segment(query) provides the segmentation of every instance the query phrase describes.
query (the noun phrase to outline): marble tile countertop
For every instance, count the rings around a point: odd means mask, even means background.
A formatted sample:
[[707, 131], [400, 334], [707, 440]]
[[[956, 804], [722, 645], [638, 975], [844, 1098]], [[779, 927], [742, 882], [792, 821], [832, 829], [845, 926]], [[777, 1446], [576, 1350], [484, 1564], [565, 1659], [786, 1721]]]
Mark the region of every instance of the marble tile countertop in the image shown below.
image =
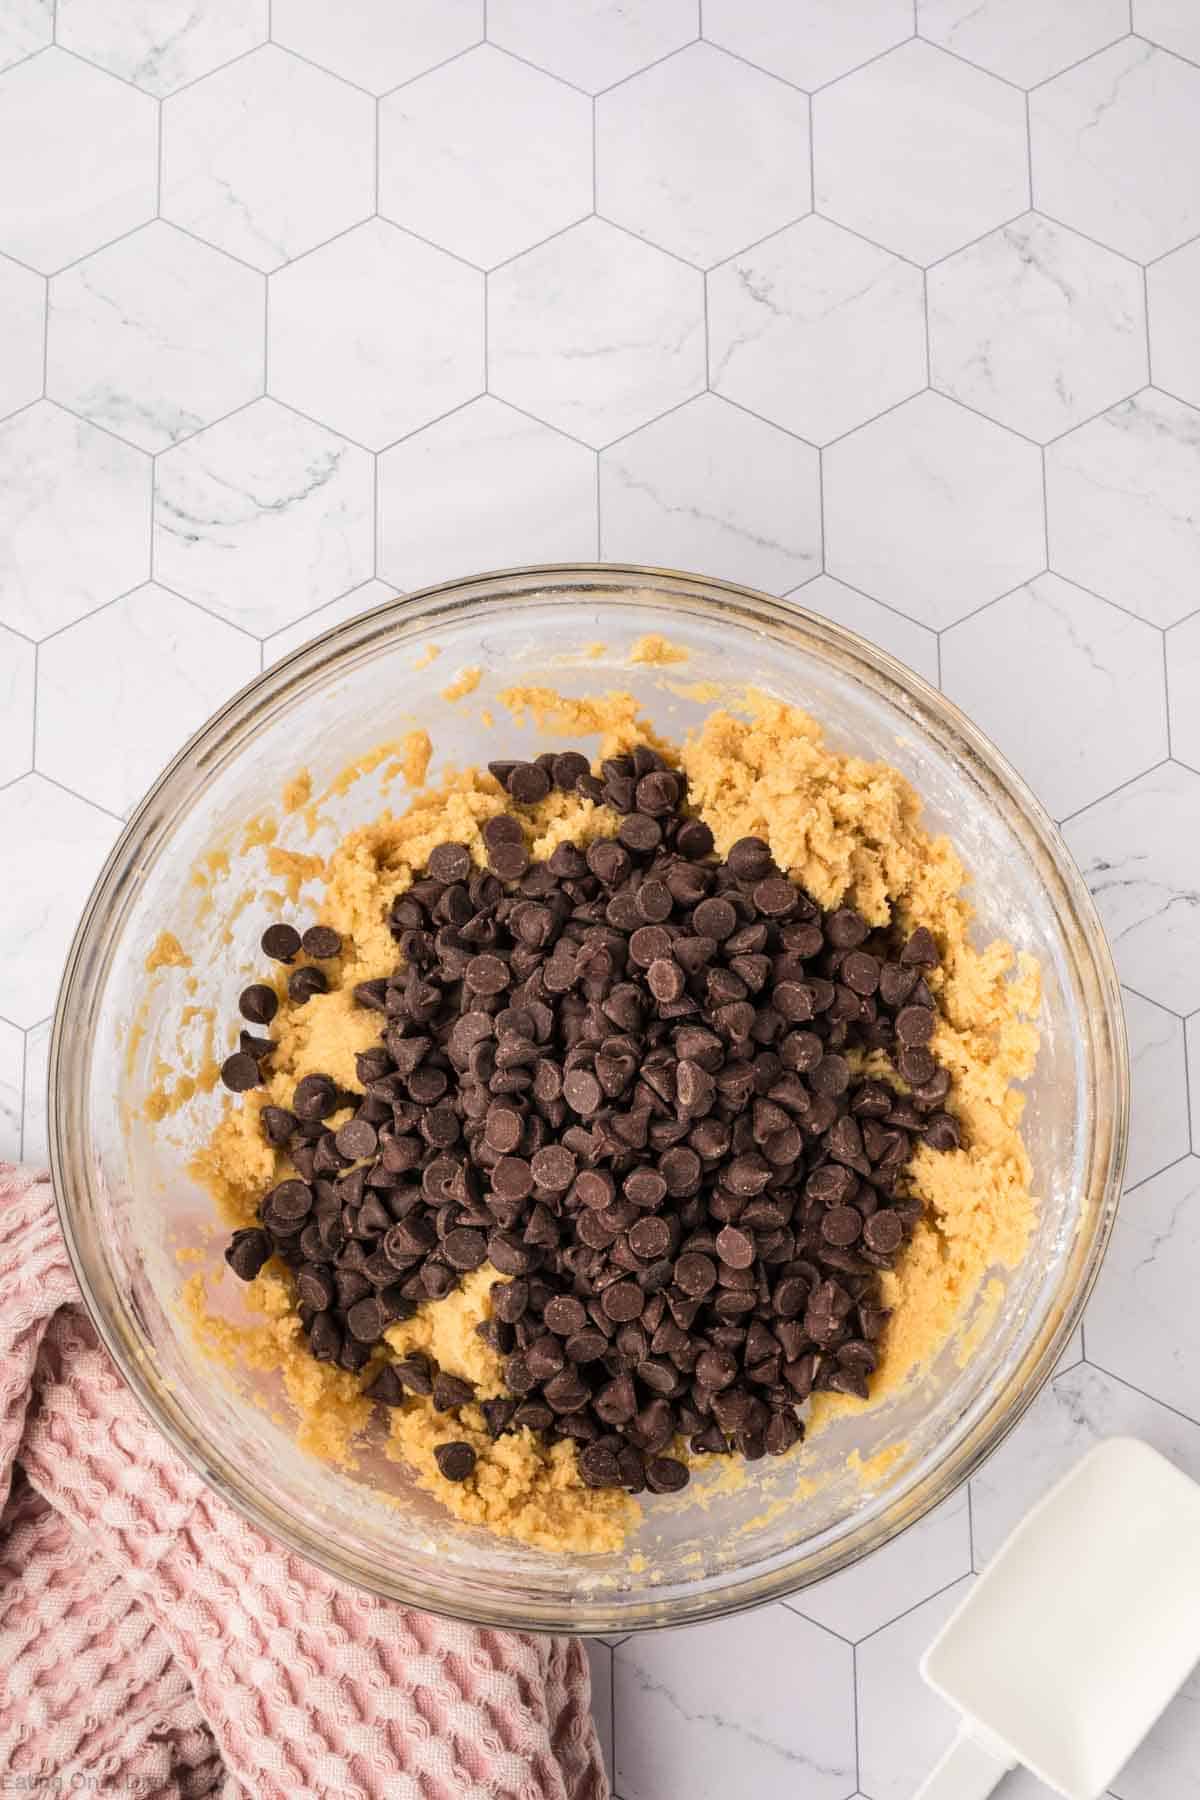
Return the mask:
[[[919, 1683], [916, 1657], [1025, 1506], [1099, 1434], [1136, 1432], [1200, 1477], [1200, 331], [1200, 6], [1192, 0], [820, 0], [152, 0], [0, 0], [0, 1154], [44, 1157], [47, 1021], [76, 913], [126, 814], [172, 750], [232, 690], [307, 636], [400, 590], [497, 565], [601, 556], [694, 568], [787, 595], [886, 646], [969, 711], [1025, 773], [1063, 828], [1108, 924], [1125, 988], [1137, 1091], [1128, 1199], [1083, 1333], [1025, 1422], [966, 1490], [873, 1560], [794, 1600], [711, 1628], [593, 1647], [596, 1702], [621, 1800], [905, 1800], [949, 1736], [951, 1716]], [[1120, 1800], [1200, 1797], [1200, 1677], [1195, 1677], [1115, 1785]], [[1004, 1800], [1046, 1791], [1018, 1776]]]

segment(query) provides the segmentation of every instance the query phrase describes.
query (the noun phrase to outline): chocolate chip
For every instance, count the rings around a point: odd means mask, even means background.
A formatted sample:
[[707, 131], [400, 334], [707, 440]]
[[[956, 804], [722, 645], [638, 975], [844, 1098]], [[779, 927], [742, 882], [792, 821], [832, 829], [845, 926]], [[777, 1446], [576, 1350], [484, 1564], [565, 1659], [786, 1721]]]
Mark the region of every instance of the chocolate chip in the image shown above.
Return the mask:
[[730, 870], [739, 881], [752, 882], [764, 878], [772, 867], [773, 860], [769, 846], [763, 839], [753, 836], [747, 836], [736, 841], [729, 850], [727, 860]]
[[328, 981], [324, 972], [317, 968], [307, 965], [293, 970], [288, 979], [288, 996], [295, 1005], [302, 1005], [315, 996], [328, 992]]
[[900, 956], [901, 965], [921, 969], [938, 967], [940, 960], [940, 954], [931, 932], [923, 925], [913, 931], [902, 950]]
[[865, 919], [855, 909], [843, 907], [831, 912], [825, 923], [826, 936], [835, 949], [850, 950], [855, 949], [864, 942], [869, 934], [869, 928]]
[[472, 1383], [439, 1369], [432, 1379], [432, 1402], [435, 1411], [442, 1412], [458, 1409], [473, 1402], [475, 1391]]
[[239, 1000], [239, 1010], [244, 1018], [253, 1024], [269, 1025], [276, 1015], [279, 1003], [277, 994], [272, 987], [257, 982], [246, 988], [241, 994]]
[[224, 1085], [233, 1092], [244, 1092], [258, 1085], [261, 1079], [256, 1057], [244, 1051], [239, 1051], [226, 1058], [221, 1067], [221, 1079]]
[[961, 1143], [961, 1130], [957, 1119], [951, 1114], [942, 1112], [933, 1114], [929, 1119], [922, 1133], [923, 1140], [931, 1149], [941, 1152], [959, 1148]]
[[434, 1452], [439, 1471], [445, 1479], [457, 1483], [467, 1480], [475, 1470], [477, 1458], [474, 1449], [463, 1440], [439, 1445]]
[[687, 1485], [689, 1478], [687, 1467], [676, 1459], [665, 1456], [656, 1456], [648, 1459], [645, 1468], [646, 1484], [651, 1492], [661, 1494], [678, 1492]]
[[933, 1010], [927, 1006], [907, 1005], [897, 1011], [894, 1022], [895, 1034], [901, 1045], [908, 1049], [927, 1045], [933, 1036], [935, 1020]]
[[896, 1212], [890, 1209], [880, 1209], [872, 1214], [864, 1223], [862, 1233], [865, 1242], [869, 1249], [879, 1254], [889, 1255], [895, 1252], [903, 1241], [904, 1231], [902, 1223]]
[[514, 800], [521, 804], [536, 804], [549, 794], [551, 786], [551, 776], [547, 770], [535, 763], [519, 762], [512, 768], [506, 783], [508, 791]]
[[427, 864], [428, 873], [432, 878], [448, 884], [464, 882], [470, 877], [472, 866], [470, 851], [466, 844], [456, 841], [447, 841], [435, 847], [430, 853]]
[[338, 1109], [338, 1088], [329, 1076], [322, 1074], [312, 1074], [301, 1079], [297, 1084], [293, 1094], [292, 1105], [296, 1116], [302, 1120], [322, 1120]]
[[301, 948], [301, 936], [291, 925], [277, 924], [269, 927], [265, 930], [260, 941], [263, 953], [273, 960], [285, 963], [291, 962]]
[[675, 841], [675, 848], [678, 854], [692, 861], [700, 861], [712, 853], [714, 846], [713, 834], [710, 827], [700, 819], [687, 819], [679, 827]]
[[272, 1254], [271, 1244], [266, 1232], [258, 1227], [251, 1227], [235, 1231], [225, 1253], [225, 1259], [235, 1274], [242, 1280], [247, 1282], [256, 1278]]
[[317, 960], [328, 960], [340, 955], [342, 948], [342, 940], [340, 934], [332, 928], [324, 925], [314, 925], [307, 928], [303, 934], [301, 942], [304, 953]]

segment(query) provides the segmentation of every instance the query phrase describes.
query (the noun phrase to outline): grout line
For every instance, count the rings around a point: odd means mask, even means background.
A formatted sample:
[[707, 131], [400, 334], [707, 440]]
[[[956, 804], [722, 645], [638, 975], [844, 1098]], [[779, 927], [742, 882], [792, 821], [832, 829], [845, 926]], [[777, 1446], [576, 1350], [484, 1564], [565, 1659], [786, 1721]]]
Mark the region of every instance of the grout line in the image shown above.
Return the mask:
[[1030, 94], [1027, 90], [1024, 95], [1024, 111], [1025, 137], [1027, 161], [1027, 188], [1030, 211], [1034, 210], [1033, 165]]
[[933, 392], [932, 372], [931, 330], [929, 312], [929, 293], [928, 270], [921, 270], [922, 286], [922, 305], [926, 367], [926, 384]]
[[43, 302], [42, 383], [40, 398], [47, 398], [48, 378], [48, 357], [51, 302], [50, 277], [43, 277], [44, 296]]
[[599, 139], [598, 100], [594, 95], [591, 100], [592, 197], [592, 213], [598, 215], [598, 145]]
[[[1186, 1413], [1160, 1396], [1138, 1386], [1102, 1363], [1086, 1357], [1087, 1365], [1103, 1374], [1110, 1380], [1169, 1412], [1174, 1416], [1194, 1426], [1200, 1425], [1200, 1412], [1195, 1416]], [[1186, 1160], [1181, 1158], [1176, 1161]]]
[[31, 723], [31, 755], [30, 772], [37, 772], [37, 760], [39, 716], [40, 660], [40, 644], [34, 642], [33, 697]]
[[379, 564], [381, 521], [379, 501], [380, 477], [379, 452], [372, 452], [372, 579], [379, 579]]
[[1045, 446], [1039, 448], [1039, 463], [1043, 512], [1043, 540], [1046, 569], [1050, 570], [1049, 516], [1047, 468]]
[[1142, 265], [1141, 270], [1143, 298], [1143, 314], [1145, 327], [1146, 349], [1147, 385], [1154, 386], [1153, 356], [1150, 316], [1150, 304], [1147, 266]]
[[156, 105], [156, 177], [155, 218], [162, 220], [162, 209], [165, 120], [163, 101], [159, 98]]
[[972, 1573], [977, 1573], [975, 1546], [975, 1531], [973, 1501], [972, 1483], [969, 1479], [966, 1483], [970, 1569]]
[[1167, 636], [1165, 630], [1160, 630], [1163, 674], [1163, 688], [1165, 704], [1165, 713], [1167, 752], [1168, 760], [1173, 756], [1171, 716], [1171, 693], [1169, 659], [1167, 652]]
[[[1125, 1186], [1123, 1190], [1122, 1198], [1127, 1198], [1152, 1182], [1190, 1159], [1190, 1149], [1152, 1173], [1141, 1178], [1138, 1182]], [[1185, 1051], [1186, 1049], [1186, 1031], [1185, 1033]]]
[[881, 1623], [857, 1641], [859, 1646], [871, 1641], [883, 1632], [937, 1598], [949, 1592], [957, 1586], [971, 1579], [971, 1573], [957, 1575], [945, 1584], [906, 1607], [899, 1613]]
[[74, 799], [98, 811], [123, 826], [127, 823], [126, 817], [91, 797], [67, 786], [66, 784], [40, 770], [35, 770], [36, 777], [45, 782]]
[[[1189, 1148], [1193, 1154], [1200, 1154], [1200, 1145], [1194, 1140], [1192, 1126], [1194, 1115], [1189, 1047], [1190, 1034], [1186, 1018], [1183, 1022], [1183, 1056], [1185, 1099], [1187, 1111]], [[1197, 1029], [1197, 1038], [1200, 1042], [1200, 1025]]]
[[1137, 998], [1147, 1005], [1185, 1024], [1190, 1015], [1181, 1013], [1166, 1005], [1160, 1001], [1152, 1000], [1142, 991], [1134, 987], [1127, 981], [1123, 981], [1119, 984], [1123, 992]]
[[617, 1711], [616, 1706], [616, 1684], [615, 1651], [614, 1646], [605, 1646], [609, 1660], [609, 1713], [611, 1769], [610, 1781], [615, 1790], [616, 1769], [617, 1765], [616, 1730]]
[[859, 1676], [857, 1656], [857, 1645], [851, 1644], [851, 1689], [855, 1761], [854, 1775], [856, 1790], [861, 1791], [862, 1764], [860, 1719]]
[[596, 517], [596, 553], [598, 561], [603, 561], [602, 493], [600, 452], [595, 450], [595, 495]]
[[1058, 819], [1056, 823], [1060, 828], [1072, 822], [1091, 809], [1113, 798], [1146, 777], [1169, 765], [1172, 759], [1164, 757], [1154, 764], [1121, 782], [1117, 786]]
[[820, 535], [820, 574], [826, 574], [827, 536], [826, 529], [824, 463], [823, 451], [819, 446], [816, 451], [817, 461], [818, 516]]
[[29, 1061], [28, 1029], [21, 1027], [22, 1043], [21, 1047], [20, 1092], [21, 1103], [18, 1127], [18, 1161], [25, 1162], [25, 1133], [28, 1089]]

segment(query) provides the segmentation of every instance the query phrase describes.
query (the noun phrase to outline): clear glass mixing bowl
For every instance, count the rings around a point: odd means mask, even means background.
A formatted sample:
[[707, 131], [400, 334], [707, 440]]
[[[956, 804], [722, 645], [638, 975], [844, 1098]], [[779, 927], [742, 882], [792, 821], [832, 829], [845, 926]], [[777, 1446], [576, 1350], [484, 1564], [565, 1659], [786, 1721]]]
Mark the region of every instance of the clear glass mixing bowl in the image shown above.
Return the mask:
[[[51, 1044], [51, 1161], [66, 1239], [88, 1310], [124, 1376], [163, 1432], [217, 1491], [265, 1531], [346, 1581], [421, 1607], [503, 1627], [609, 1633], [708, 1618], [791, 1592], [860, 1558], [915, 1521], [969, 1475], [1020, 1417], [1062, 1353], [1098, 1270], [1117, 1201], [1127, 1136], [1128, 1076], [1121, 1007], [1109, 952], [1088, 894], [1053, 825], [1013, 770], [953, 706], [886, 654], [799, 608], [726, 584], [665, 572], [599, 565], [526, 570], [463, 581], [393, 602], [332, 631], [278, 664], [229, 703], [178, 755], [133, 815], [98, 881], [70, 953]], [[201, 1246], [205, 1266], [220, 1266], [210, 1201], [187, 1174], [188, 1155], [220, 1111], [219, 1088], [154, 1128], [139, 1115], [159, 1054], [171, 1061], [194, 1024], [180, 1027], [183, 970], [148, 978], [146, 953], [164, 928], [188, 944], [198, 991], [189, 1000], [231, 1018], [231, 996], [255, 967], [265, 906], [231, 904], [246, 882], [262, 885], [262, 849], [244, 848], [244, 821], [274, 804], [286, 779], [308, 764], [319, 786], [380, 741], [424, 725], [441, 764], [483, 761], [515, 737], [526, 755], [545, 747], [534, 728], [487, 730], [479, 710], [514, 680], [581, 694], [629, 688], [659, 730], [677, 739], [710, 708], [685, 690], [697, 682], [752, 684], [814, 713], [836, 746], [897, 765], [923, 794], [931, 827], [948, 832], [974, 876], [979, 939], [1001, 934], [1040, 958], [1045, 985], [1041, 1054], [1030, 1086], [1025, 1131], [1041, 1203], [1038, 1230], [1020, 1269], [1002, 1273], [1003, 1303], [980, 1314], [966, 1359], [952, 1346], [892, 1401], [829, 1429], [791, 1458], [748, 1465], [741, 1489], [695, 1483], [681, 1497], [652, 1501], [626, 1553], [591, 1557], [538, 1552], [456, 1524], [375, 1452], [352, 1477], [298, 1450], [271, 1375], [235, 1380], [203, 1355], [179, 1309], [180, 1245]], [[367, 776], [329, 805], [342, 830], [380, 811], [380, 791]], [[627, 663], [631, 642], [652, 631], [689, 650], [686, 668]], [[232, 865], [211, 906], [192, 877], [206, 855], [224, 850]], [[464, 665], [482, 667], [481, 683], [466, 705], [438, 693]], [[898, 1444], [904, 1451], [865, 1482], [846, 1465]], [[442, 647], [436, 664], [416, 667], [430, 641]]]

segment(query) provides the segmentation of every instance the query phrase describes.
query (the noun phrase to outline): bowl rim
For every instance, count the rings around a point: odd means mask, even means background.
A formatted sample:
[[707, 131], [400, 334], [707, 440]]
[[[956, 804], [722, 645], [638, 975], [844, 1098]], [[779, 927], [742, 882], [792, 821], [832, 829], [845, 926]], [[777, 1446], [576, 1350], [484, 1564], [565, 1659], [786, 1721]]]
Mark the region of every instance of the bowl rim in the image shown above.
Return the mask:
[[[66, 957], [53, 1017], [47, 1079], [49, 1157], [54, 1196], [66, 1249], [90, 1322], [141, 1407], [188, 1466], [250, 1525], [333, 1577], [388, 1599], [480, 1625], [585, 1635], [646, 1630], [725, 1617], [786, 1596], [842, 1570], [907, 1530], [970, 1478], [1013, 1430], [1049, 1380], [1092, 1292], [1112, 1232], [1122, 1188], [1129, 1131], [1130, 1083], [1128, 1047], [1117, 971], [1094, 901], [1060, 831], [1020, 774], [957, 705], [890, 653], [802, 605], [803, 587], [786, 600], [720, 578], [646, 565], [597, 561], [519, 566], [432, 584], [370, 607], [298, 646], [239, 689], [186, 740], [131, 812], [90, 891]], [[741, 1568], [709, 1585], [647, 1602], [640, 1614], [606, 1604], [603, 1590], [568, 1614], [562, 1606], [541, 1606], [522, 1618], [492, 1601], [460, 1601], [450, 1589], [433, 1596], [385, 1574], [364, 1556], [346, 1557], [262, 1498], [201, 1426], [178, 1408], [129, 1321], [111, 1318], [96, 1277], [103, 1260], [79, 1238], [74, 1221], [83, 1211], [66, 1139], [72, 1108], [80, 1108], [85, 1082], [68, 1080], [78, 1046], [69, 1041], [78, 992], [92, 956], [96, 922], [127, 878], [138, 879], [137, 851], [161, 848], [171, 818], [157, 818], [162, 800], [181, 776], [202, 778], [229, 726], [238, 722], [242, 733], [320, 671], [398, 630], [405, 634], [496, 601], [515, 608], [590, 591], [612, 603], [633, 606], [640, 595], [663, 607], [675, 600], [723, 605], [739, 624], [804, 633], [808, 650], [869, 670], [886, 695], [927, 732], [933, 722], [986, 773], [1008, 812], [1032, 832], [1041, 874], [1050, 873], [1063, 892], [1094, 987], [1107, 1046], [1110, 1107], [1099, 1118], [1108, 1135], [1101, 1172], [1089, 1182], [1094, 1204], [1084, 1263], [1050, 1335], [1028, 1346], [1001, 1391], [987, 1400], [969, 1434], [959, 1430], [948, 1456], [882, 1511], [818, 1556], [816, 1568], [798, 1568], [777, 1553], [767, 1575]]]

